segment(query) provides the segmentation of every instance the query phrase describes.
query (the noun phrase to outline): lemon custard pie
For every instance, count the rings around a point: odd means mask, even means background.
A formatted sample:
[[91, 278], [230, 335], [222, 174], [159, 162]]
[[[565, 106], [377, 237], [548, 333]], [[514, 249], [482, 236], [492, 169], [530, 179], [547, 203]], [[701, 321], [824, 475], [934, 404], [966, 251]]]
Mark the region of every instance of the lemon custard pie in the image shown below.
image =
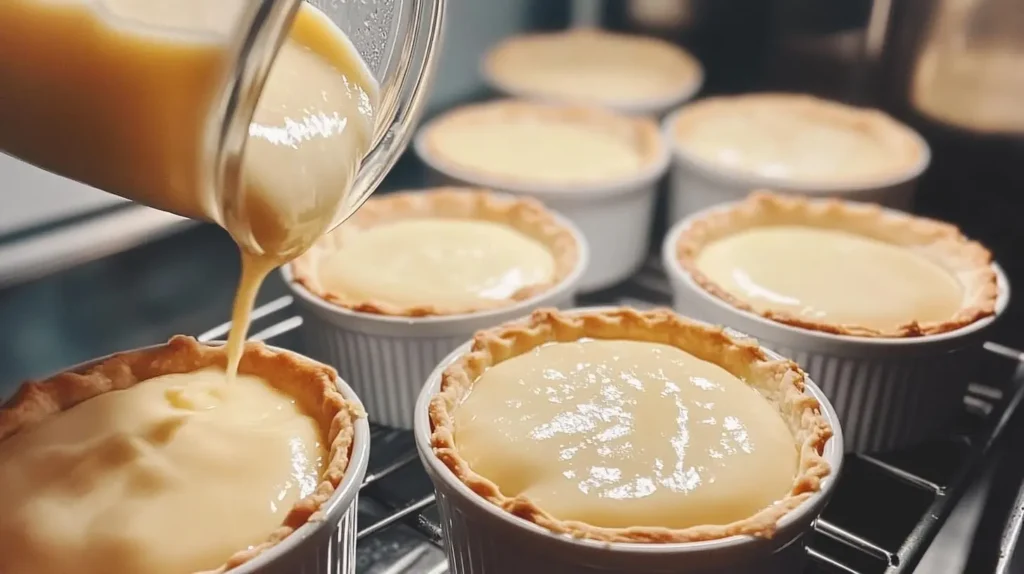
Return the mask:
[[999, 290], [990, 252], [978, 243], [968, 240], [952, 225], [881, 208], [876, 205], [755, 192], [745, 200], [722, 209], [710, 211], [681, 232], [674, 249], [682, 267], [702, 289], [740, 309], [750, 311], [777, 322], [829, 333], [869, 337], [908, 337], [935, 334], [954, 330], [994, 314]]
[[739, 174], [790, 183], [832, 185], [838, 184], [867, 185], [916, 175], [927, 159], [927, 146], [917, 134], [881, 111], [855, 107], [806, 95], [766, 93], [709, 98], [684, 106], [668, 125], [668, 134], [682, 151], [703, 163]]
[[176, 574], [225, 571], [250, 560], [280, 542], [305, 523], [321, 519], [320, 509], [340, 484], [350, 461], [355, 422], [362, 410], [342, 398], [333, 369], [259, 343], [246, 343], [237, 377], [229, 383], [226, 376], [227, 352], [223, 347], [210, 347], [179, 335], [163, 346], [115, 355], [81, 372], [67, 372], [41, 382], [26, 383], [0, 410], [0, 572], [7, 574]]
[[665, 152], [656, 125], [650, 118], [630, 117], [594, 108], [513, 100], [501, 100], [457, 108], [434, 120], [424, 128], [420, 145], [435, 163], [442, 165], [445, 171], [461, 179], [489, 183], [497, 187], [521, 185], [533, 188], [539, 186], [581, 186], [629, 180], [656, 167]]
[[717, 328], [690, 321], [666, 310], [641, 311], [622, 309], [574, 312], [536, 311], [527, 319], [478, 333], [470, 350], [444, 371], [439, 392], [430, 402], [431, 444], [435, 455], [474, 492], [512, 514], [560, 534], [611, 542], [683, 542], [718, 539], [739, 534], [771, 537], [779, 520], [819, 490], [831, 467], [821, 454], [832, 432], [815, 398], [804, 393], [804, 373], [791, 361], [770, 359], [754, 342], [735, 339]]
[[501, 42], [488, 53], [483, 62], [483, 72], [499, 88], [511, 94], [627, 108], [660, 102], [678, 102], [698, 88], [703, 76], [699, 62], [682, 48], [660, 39], [607, 32], [593, 29], [580, 29], [568, 31], [517, 36]]
[[574, 234], [536, 200], [503, 196], [483, 190], [463, 188], [440, 188], [397, 193], [370, 199], [350, 220], [317, 242], [313, 248], [292, 263], [293, 278], [312, 293], [336, 305], [358, 311], [386, 315], [411, 316], [453, 315], [503, 307], [535, 296], [559, 284], [577, 268], [581, 251]]

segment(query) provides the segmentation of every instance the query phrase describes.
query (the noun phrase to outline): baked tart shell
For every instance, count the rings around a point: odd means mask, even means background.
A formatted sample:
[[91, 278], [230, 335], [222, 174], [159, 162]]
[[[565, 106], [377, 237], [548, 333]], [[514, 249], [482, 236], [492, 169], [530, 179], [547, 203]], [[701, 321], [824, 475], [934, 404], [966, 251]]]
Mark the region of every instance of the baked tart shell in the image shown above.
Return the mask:
[[[363, 407], [355, 393], [338, 376], [334, 369], [291, 352], [252, 341], [246, 342], [239, 373], [257, 375], [298, 401], [305, 412], [317, 422], [327, 442], [326, 463], [315, 491], [297, 503], [277, 528], [259, 545], [236, 552], [219, 568], [194, 574], [219, 574], [230, 571], [242, 574], [284, 564], [302, 564], [308, 560], [307, 554], [320, 551], [306, 542], [302, 531], [335, 530], [343, 515], [352, 511], [368, 464], [370, 432]], [[106, 392], [124, 389], [160, 375], [191, 372], [210, 367], [225, 367], [228, 362], [226, 346], [202, 344], [193, 338], [178, 335], [163, 344], [119, 353], [79, 364], [44, 380], [26, 382], [0, 408], [0, 441], [41, 420]], [[342, 534], [355, 538], [354, 526]], [[323, 544], [329, 544], [329, 536], [320, 536]], [[299, 566], [286, 567], [298, 572], [303, 572]]]
[[[657, 572], [685, 567], [684, 571], [760, 572], [768, 561], [802, 560], [802, 545], [793, 542], [808, 530], [831, 494], [835, 476], [841, 470], [843, 447], [838, 420], [823, 394], [790, 362], [722, 330], [686, 320], [665, 309], [641, 312], [625, 308], [597, 308], [568, 311], [540, 310], [529, 317], [479, 334], [443, 360], [428, 380], [417, 403], [415, 431], [418, 451], [439, 493], [442, 516], [453, 517], [449, 544], [454, 554], [468, 560], [483, 548], [505, 546], [506, 559], [521, 555], [524, 568], [558, 568], [562, 571], [597, 572], [621, 567], [637, 573]], [[527, 500], [504, 497], [490, 481], [475, 474], [452, 448], [451, 412], [475, 374], [496, 360], [503, 360], [552, 340], [576, 340], [584, 334], [595, 337], [684, 342], [688, 351], [705, 360], [722, 359], [727, 369], [752, 364], [779, 382], [776, 395], [789, 405], [784, 418], [806, 430], [796, 440], [801, 450], [800, 465], [792, 492], [777, 505], [737, 524], [682, 529], [648, 528], [608, 529], [559, 520]]]

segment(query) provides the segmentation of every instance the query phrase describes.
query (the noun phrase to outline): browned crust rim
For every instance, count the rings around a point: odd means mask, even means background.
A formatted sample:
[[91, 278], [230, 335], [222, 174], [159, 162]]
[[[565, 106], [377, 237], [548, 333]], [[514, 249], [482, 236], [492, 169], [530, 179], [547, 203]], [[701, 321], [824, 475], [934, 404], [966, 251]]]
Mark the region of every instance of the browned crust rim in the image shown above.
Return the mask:
[[[929, 152], [923, 139], [912, 129], [881, 110], [854, 106], [802, 93], [764, 92], [729, 96], [716, 96], [685, 104], [676, 110], [674, 119], [668, 130], [675, 145], [682, 150], [688, 149], [685, 134], [690, 127], [708, 116], [733, 113], [738, 109], [757, 106], [772, 106], [796, 109], [810, 117], [819, 119], [824, 123], [846, 127], [851, 131], [869, 134], [894, 154], [902, 158], [899, 168], [885, 169], [825, 181], [814, 178], [796, 176], [782, 179], [797, 184], [837, 184], [866, 185], [876, 181], [882, 181], [905, 174], [908, 179], [917, 174], [916, 169]], [[767, 178], [741, 169], [743, 174], [761, 179]], [[719, 169], [737, 169], [715, 166]]]
[[[337, 388], [337, 374], [334, 369], [293, 354], [274, 350], [258, 342], [247, 342], [239, 368], [240, 373], [258, 375], [280, 390], [297, 399], [305, 412], [317, 421], [330, 446], [321, 481], [313, 493], [296, 503], [282, 523], [262, 544], [235, 553], [220, 568], [195, 574], [220, 574], [248, 562], [281, 542], [304, 524], [324, 520], [320, 510], [342, 482], [351, 457], [355, 431], [354, 420], [366, 416], [359, 407], [345, 400]], [[166, 345], [114, 355], [80, 373], [64, 372], [42, 381], [26, 382], [0, 409], [0, 442], [26, 427], [108, 391], [123, 390], [143, 381], [165, 374], [186, 373], [209, 367], [225, 368], [227, 361], [226, 347], [204, 345], [189, 337], [179, 335], [170, 339]]]
[[[831, 334], [875, 338], [904, 338], [939, 334], [960, 329], [995, 313], [999, 292], [997, 276], [992, 266], [992, 254], [982, 245], [965, 237], [956, 226], [943, 222], [884, 209], [877, 205], [830, 199], [814, 199], [757, 191], [728, 208], [711, 211], [696, 220], [680, 234], [675, 244], [675, 256], [686, 273], [705, 291], [737, 308], [779, 323]], [[711, 242], [742, 230], [754, 227], [780, 224], [794, 224], [846, 231], [905, 247], [939, 264], [956, 277], [964, 289], [964, 298], [960, 310], [947, 320], [936, 322], [913, 322], [886, 330], [851, 324], [840, 324], [812, 320], [782, 311], [756, 310], [747, 302], [731, 294], [702, 272], [696, 263], [699, 253]]]
[[[507, 306], [538, 296], [560, 284], [570, 276], [579, 264], [581, 250], [574, 233], [558, 221], [554, 214], [535, 199], [497, 195], [486, 189], [445, 187], [413, 191], [398, 192], [371, 199], [342, 226], [317, 241], [312, 248], [291, 263], [293, 280], [315, 295], [335, 305], [354, 311], [381, 315], [415, 317], [468, 314]], [[318, 267], [323, 255], [338, 248], [349, 235], [379, 224], [413, 218], [428, 218], [432, 217], [482, 220], [506, 225], [544, 245], [554, 257], [555, 271], [551, 281], [522, 288], [506, 300], [496, 300], [490, 305], [445, 306], [439, 305], [401, 306], [378, 300], [355, 300], [342, 293], [329, 290], [319, 279]]]
[[[440, 391], [430, 402], [431, 443], [435, 455], [464, 483], [477, 494], [512, 514], [559, 534], [607, 542], [673, 543], [715, 540], [735, 535], [773, 536], [779, 520], [821, 489], [821, 482], [832, 470], [821, 454], [832, 433], [816, 399], [804, 393], [805, 375], [795, 363], [787, 360], [771, 360], [755, 342], [732, 338], [720, 328], [708, 326], [681, 317], [666, 309], [639, 311], [627, 307], [589, 312], [563, 313], [553, 309], [539, 309], [526, 319], [480, 332], [475, 336], [471, 350], [446, 369], [442, 376]], [[748, 519], [725, 525], [704, 525], [681, 529], [650, 527], [612, 528], [597, 527], [581, 522], [561, 520], [549, 514], [525, 497], [509, 498], [494, 483], [473, 471], [459, 453], [454, 440], [452, 413], [471, 390], [474, 383], [488, 367], [512, 358], [546, 343], [574, 341], [584, 337], [603, 339], [625, 339], [663, 343], [678, 347], [704, 360], [716, 363], [753, 386], [776, 408], [793, 433], [800, 452], [798, 469], [791, 491], [782, 499]]]
[[[622, 49], [637, 48], [645, 50], [647, 55], [656, 54], [663, 57], [657, 64], [676, 82], [673, 90], [643, 98], [603, 98], [601, 94], [594, 94], [592, 101], [596, 103], [615, 104], [635, 104], [676, 98], [700, 80], [702, 69], [700, 62], [688, 51], [677, 45], [658, 38], [631, 34], [616, 33], [592, 28], [579, 28], [562, 31], [531, 33], [510, 37], [492, 46], [484, 56], [482, 66], [485, 73], [497, 84], [507, 86], [512, 91], [548, 96], [558, 96], [556, 91], [539, 90], [525, 85], [515, 79], [515, 72], [507, 70], [511, 60], [521, 58], [525, 60], [532, 59], [530, 51], [543, 51], [550, 55], [572, 51], [587, 54], [591, 45], [587, 43], [606, 42]], [[646, 65], [652, 63], [641, 59], [635, 64]]]
[[[665, 155], [665, 148], [656, 123], [652, 118], [624, 114], [594, 106], [509, 98], [458, 107], [431, 121], [424, 129], [423, 144], [433, 159], [450, 167], [457, 178], [461, 174], [484, 181], [497, 180], [523, 187], [561, 185], [584, 188], [590, 186], [627, 181], [653, 168]], [[485, 122], [493, 124], [539, 121], [577, 124], [597, 133], [607, 133], [619, 140], [631, 144], [639, 156], [642, 163], [634, 173], [606, 180], [554, 181], [525, 174], [515, 177], [491, 173], [446, 155], [438, 147], [436, 135], [444, 130]]]

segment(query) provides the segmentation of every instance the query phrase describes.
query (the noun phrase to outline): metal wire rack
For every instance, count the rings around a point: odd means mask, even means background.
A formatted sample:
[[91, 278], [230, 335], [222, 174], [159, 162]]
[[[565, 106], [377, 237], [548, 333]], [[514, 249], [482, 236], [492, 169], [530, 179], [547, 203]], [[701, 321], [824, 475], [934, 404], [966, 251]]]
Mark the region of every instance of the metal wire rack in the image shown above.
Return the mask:
[[[993, 447], [1024, 396], [1024, 353], [986, 342], [986, 361], [964, 399], [964, 411], [947, 438], [907, 451], [874, 456], [848, 455], [833, 498], [817, 523], [808, 550], [811, 561], [806, 574], [906, 574], [912, 572], [964, 491], [992, 455]], [[369, 470], [360, 492], [357, 572], [369, 574], [440, 573], [448, 572], [433, 489], [419, 461], [411, 432], [374, 426], [372, 436], [373, 445]], [[631, 280], [610, 290], [581, 298], [580, 305], [615, 304], [645, 307], [669, 305], [671, 298], [670, 288], [657, 260], [653, 258]], [[252, 338], [301, 351], [301, 318], [293, 314], [291, 298], [286, 295], [254, 310]], [[221, 339], [229, 329], [227, 322], [199, 336], [204, 340]]]

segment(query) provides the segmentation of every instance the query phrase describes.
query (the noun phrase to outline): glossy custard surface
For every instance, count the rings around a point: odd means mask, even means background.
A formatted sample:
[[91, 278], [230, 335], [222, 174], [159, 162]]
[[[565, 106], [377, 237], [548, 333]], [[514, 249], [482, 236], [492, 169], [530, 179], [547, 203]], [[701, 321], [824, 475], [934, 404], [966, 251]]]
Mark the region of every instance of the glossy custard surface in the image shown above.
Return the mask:
[[881, 330], [890, 330], [912, 322], [945, 321], [960, 309], [964, 290], [956, 278], [939, 265], [909, 249], [844, 231], [795, 226], [774, 226], [747, 230], [711, 243], [697, 256], [696, 265], [711, 280], [758, 311], [782, 311], [804, 319], [835, 324], [856, 325]]
[[748, 518], [790, 492], [799, 460], [794, 438], [775, 408], [753, 388], [715, 364], [703, 361], [677, 348], [661, 344], [621, 340], [586, 340], [548, 344], [485, 370], [464, 402], [455, 409], [455, 442], [460, 453], [477, 473], [495, 482], [506, 496], [524, 495], [557, 518], [604, 527], [657, 526], [676, 528], [727, 523]]
[[492, 76], [503, 85], [517, 92], [549, 98], [598, 104], [635, 104], [676, 97], [699, 79], [699, 65], [690, 55], [673, 45], [650, 38], [585, 30], [576, 30], [565, 33], [532, 35], [511, 40], [489, 55], [487, 65]]
[[456, 166], [495, 177], [554, 184], [600, 181], [628, 176], [642, 170], [643, 159], [632, 142], [580, 122], [522, 118], [510, 119], [481, 117], [478, 122], [440, 123], [431, 130], [431, 140], [437, 154]]
[[879, 114], [806, 98], [753, 97], [701, 102], [683, 110], [676, 124], [675, 137], [681, 147], [701, 159], [720, 167], [751, 175], [787, 181], [822, 184], [879, 180], [907, 173], [917, 164], [921, 152], [902, 126]]
[[340, 294], [351, 301], [376, 301], [404, 307], [419, 306], [470, 307], [504, 301], [523, 288], [552, 281], [555, 271], [554, 257], [543, 244], [507, 225], [485, 221], [425, 218], [386, 223], [349, 234], [340, 248], [325, 254], [319, 265], [321, 282], [329, 292]]
[[0, 441], [0, 570], [5, 574], [180, 574], [216, 568], [236, 552], [264, 541], [282, 522], [295, 503], [315, 490], [325, 458], [320, 431], [315, 421], [301, 412], [294, 400], [255, 376], [241, 375], [229, 383], [223, 370], [159, 376], [124, 390], [106, 392]]

